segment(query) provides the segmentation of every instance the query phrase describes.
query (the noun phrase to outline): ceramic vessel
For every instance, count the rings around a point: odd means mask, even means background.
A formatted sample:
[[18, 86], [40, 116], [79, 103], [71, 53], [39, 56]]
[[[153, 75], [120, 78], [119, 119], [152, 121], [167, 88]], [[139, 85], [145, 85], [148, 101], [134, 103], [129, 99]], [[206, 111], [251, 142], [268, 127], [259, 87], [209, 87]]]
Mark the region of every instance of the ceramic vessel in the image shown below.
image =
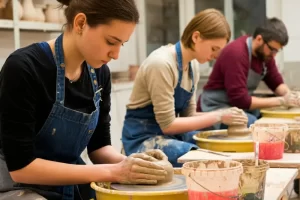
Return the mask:
[[37, 15], [36, 10], [32, 1], [33, 0], [23, 0], [22, 2], [23, 12], [24, 10], [22, 20], [29, 21], [36, 21], [36, 17]]
[[36, 4], [35, 6], [36, 14], [36, 18], [35, 20], [40, 22], [44, 22], [45, 20], [45, 15], [43, 11], [43, 10], [45, 6], [42, 4]]
[[59, 10], [57, 9], [57, 5], [48, 4], [46, 7], [45, 14], [45, 16], [46, 22], [53, 23], [60, 23]]
[[5, 8], [8, 2], [8, 0], [0, 0], [0, 9]]
[[64, 24], [67, 22], [65, 15], [65, 8], [64, 7], [58, 10], [59, 14], [59, 23]]
[[[2, 10], [2, 18], [7, 19], [13, 19], [13, 12], [12, 8], [13, 10], [12, 0], [9, 0], [7, 4], [6, 5], [5, 9]], [[24, 14], [23, 8], [20, 2], [18, 1], [17, 0], [18, 14], [19, 19], [21, 19], [23, 15], [23, 12]]]

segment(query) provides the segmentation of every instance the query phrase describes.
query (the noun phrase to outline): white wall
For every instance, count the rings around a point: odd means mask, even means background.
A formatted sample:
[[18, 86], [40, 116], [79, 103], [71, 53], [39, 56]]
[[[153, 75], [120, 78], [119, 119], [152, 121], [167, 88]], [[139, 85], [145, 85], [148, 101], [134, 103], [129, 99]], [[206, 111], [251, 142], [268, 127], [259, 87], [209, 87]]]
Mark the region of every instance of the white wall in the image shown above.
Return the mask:
[[297, 49], [299, 48], [300, 44], [300, 28], [299, 24], [300, 14], [299, 10], [300, 6], [300, 1], [298, 0], [267, 0], [267, 13], [268, 17], [276, 16], [283, 20], [288, 30], [288, 31], [290, 38], [288, 45], [284, 48], [283, 54], [283, 60], [285, 63], [288, 62], [300, 62], [300, 57], [298, 52], [297, 54]]
[[299, 24], [300, 14], [299, 10], [300, 6], [300, 1], [298, 0], [284, 0], [282, 6], [282, 19], [285, 23], [289, 32], [290, 40], [287, 46], [284, 51], [284, 61], [287, 62], [299, 62], [300, 58], [299, 53], [297, 53], [300, 46], [300, 28]]

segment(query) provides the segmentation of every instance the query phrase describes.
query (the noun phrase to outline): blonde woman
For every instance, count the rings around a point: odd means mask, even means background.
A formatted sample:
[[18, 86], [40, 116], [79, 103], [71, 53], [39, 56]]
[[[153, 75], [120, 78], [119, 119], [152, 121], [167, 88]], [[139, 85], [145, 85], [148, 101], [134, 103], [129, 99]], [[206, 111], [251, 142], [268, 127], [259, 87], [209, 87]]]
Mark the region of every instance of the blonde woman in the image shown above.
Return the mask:
[[214, 9], [207, 9], [197, 14], [189, 23], [185, 29], [180, 41], [173, 45], [169, 45], [163, 46], [152, 52], [141, 65], [137, 74], [127, 111], [122, 134], [122, 140], [124, 147], [125, 153], [129, 155], [136, 152], [142, 152], [148, 149], [161, 149], [167, 155], [169, 160], [175, 167], [181, 165], [177, 163], [177, 158], [194, 148], [198, 148], [194, 143], [192, 137], [197, 130], [211, 126], [217, 123], [232, 124], [243, 124], [247, 122], [247, 119], [241, 110], [234, 108], [225, 109], [207, 113], [196, 113], [196, 106], [195, 93], [199, 78], [199, 71], [196, 66], [191, 65], [191, 60], [196, 60], [200, 63], [204, 63], [216, 58], [220, 51], [229, 41], [231, 34], [228, 23], [223, 15], [218, 11]]

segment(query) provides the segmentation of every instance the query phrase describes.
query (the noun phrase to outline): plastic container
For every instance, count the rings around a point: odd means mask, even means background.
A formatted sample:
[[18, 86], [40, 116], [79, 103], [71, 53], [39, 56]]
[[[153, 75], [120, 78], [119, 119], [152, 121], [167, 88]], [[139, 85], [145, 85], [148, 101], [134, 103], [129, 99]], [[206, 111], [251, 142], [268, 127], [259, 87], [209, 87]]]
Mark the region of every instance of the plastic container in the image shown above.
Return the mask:
[[242, 163], [243, 167], [243, 172], [241, 176], [240, 175], [239, 190], [239, 194], [243, 195], [242, 196], [242, 199], [247, 200], [264, 200], [265, 185], [266, 177], [266, 173], [269, 168], [269, 164], [268, 162], [260, 159], [257, 166], [255, 166], [255, 160], [249, 159], [245, 159], [243, 160], [234, 160]]
[[281, 159], [283, 156], [284, 150], [285, 138], [288, 132], [288, 126], [287, 124], [279, 123], [258, 123], [250, 125], [250, 128], [252, 135], [254, 143], [259, 142], [259, 159], [270, 160], [274, 160]]
[[289, 123], [288, 126], [288, 133], [285, 139], [285, 147], [284, 152], [287, 153], [300, 153], [300, 123]]
[[214, 200], [235, 199], [239, 199], [238, 188], [240, 176], [242, 174], [243, 170], [242, 164], [236, 161], [226, 160], [227, 161], [213, 160], [207, 161], [198, 161], [188, 162], [183, 165], [182, 169], [182, 173], [185, 175], [188, 192], [189, 200]]

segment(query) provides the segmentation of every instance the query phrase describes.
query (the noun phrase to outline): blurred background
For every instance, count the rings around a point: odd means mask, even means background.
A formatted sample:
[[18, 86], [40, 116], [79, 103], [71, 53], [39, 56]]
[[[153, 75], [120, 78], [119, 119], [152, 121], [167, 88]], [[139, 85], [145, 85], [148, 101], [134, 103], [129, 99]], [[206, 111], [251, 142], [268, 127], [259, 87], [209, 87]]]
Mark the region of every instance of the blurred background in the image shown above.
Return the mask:
[[[184, 28], [192, 17], [198, 12], [207, 8], [215, 8], [223, 12], [230, 24], [233, 33], [232, 40], [244, 34], [252, 34], [255, 27], [264, 21], [265, 17], [277, 17], [283, 20], [287, 27], [290, 38], [289, 44], [276, 56], [276, 60], [279, 70], [283, 75], [286, 82], [290, 87], [296, 87], [300, 85], [300, 79], [296, 77], [300, 70], [300, 56], [297, 50], [300, 45], [300, 27], [296, 24], [300, 17], [300, 0], [136, 0], [140, 12], [141, 18], [140, 22], [130, 40], [121, 50], [119, 59], [109, 63], [113, 78], [112, 99], [112, 108], [111, 112], [112, 122], [112, 143], [119, 151], [121, 148], [121, 131], [126, 107], [132, 87], [135, 74], [139, 66], [149, 53], [162, 45], [177, 42]], [[60, 34], [64, 23], [65, 23], [64, 8], [58, 10], [58, 5], [56, 1], [52, 0], [0, 0], [0, 69], [7, 56], [14, 50], [25, 46], [35, 42], [44, 41], [54, 38]], [[201, 70], [201, 75], [197, 93], [200, 93], [203, 85], [207, 80], [213, 66], [213, 62], [203, 65], [198, 64]], [[264, 91], [268, 90], [262, 83], [258, 90]]]

